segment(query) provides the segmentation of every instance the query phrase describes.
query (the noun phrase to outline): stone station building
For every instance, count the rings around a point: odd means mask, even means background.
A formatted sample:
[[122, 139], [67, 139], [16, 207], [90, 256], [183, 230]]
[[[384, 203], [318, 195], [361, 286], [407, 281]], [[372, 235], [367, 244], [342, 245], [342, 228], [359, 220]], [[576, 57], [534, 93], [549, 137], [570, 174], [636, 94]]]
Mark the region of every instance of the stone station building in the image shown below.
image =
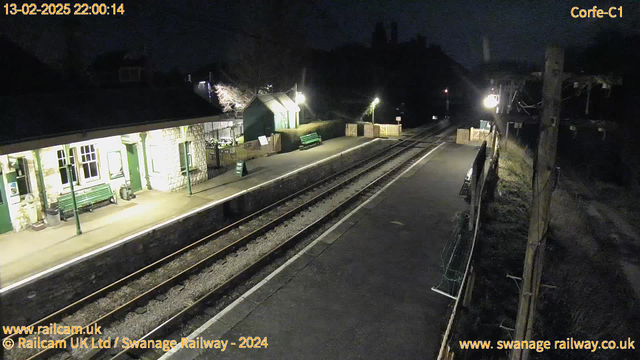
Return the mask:
[[[212, 106], [188, 89], [143, 89], [137, 88], [85, 92], [33, 95], [0, 98], [0, 116], [4, 129], [0, 136], [0, 233], [23, 230], [45, 219], [45, 207], [55, 207], [59, 197], [70, 193], [71, 181], [76, 194], [89, 191], [97, 185], [107, 184], [120, 201], [119, 188], [129, 181], [132, 192], [147, 190], [173, 191], [186, 187], [185, 146], [189, 163], [191, 184], [207, 181], [207, 163], [204, 138], [204, 123], [219, 120], [220, 111]], [[70, 173], [67, 172], [67, 161], [71, 164]]]

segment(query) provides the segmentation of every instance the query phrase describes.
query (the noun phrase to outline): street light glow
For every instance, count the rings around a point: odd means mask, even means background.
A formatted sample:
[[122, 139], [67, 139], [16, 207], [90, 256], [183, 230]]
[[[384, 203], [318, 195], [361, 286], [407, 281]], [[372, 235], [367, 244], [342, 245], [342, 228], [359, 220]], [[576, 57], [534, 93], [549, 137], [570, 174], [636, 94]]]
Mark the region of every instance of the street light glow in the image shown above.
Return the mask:
[[497, 106], [498, 104], [498, 96], [493, 94], [489, 94], [484, 100], [483, 103], [486, 108], [493, 108]]
[[447, 87], [444, 91], [444, 93], [448, 93], [448, 89]]
[[306, 99], [304, 95], [300, 92], [299, 91], [296, 95], [295, 102], [296, 100], [296, 104], [300, 104], [305, 103]]
[[378, 97], [376, 97], [371, 104], [372, 114], [372, 124], [375, 124], [375, 108], [376, 106], [380, 101]]

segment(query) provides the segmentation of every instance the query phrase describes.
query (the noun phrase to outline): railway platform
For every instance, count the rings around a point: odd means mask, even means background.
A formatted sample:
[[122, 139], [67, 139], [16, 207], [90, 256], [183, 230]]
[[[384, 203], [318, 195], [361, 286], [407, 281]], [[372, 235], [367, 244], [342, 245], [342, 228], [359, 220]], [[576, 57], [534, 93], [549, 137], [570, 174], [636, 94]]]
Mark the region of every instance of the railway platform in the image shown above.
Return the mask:
[[[465, 176], [477, 153], [477, 146], [446, 143], [434, 149], [392, 183], [350, 213], [299, 253], [190, 335], [189, 339], [228, 340], [226, 351], [176, 348], [165, 354], [162, 359], [184, 360], [197, 359], [417, 359], [436, 358], [438, 353], [441, 337], [446, 328], [451, 300], [429, 289], [439, 283], [442, 274], [441, 253], [452, 232], [454, 213], [468, 208], [463, 197], [458, 195]], [[241, 337], [267, 338], [268, 347], [257, 349], [239, 348]]]
[[147, 190], [136, 193], [137, 197], [131, 201], [119, 201], [118, 204], [101, 207], [91, 212], [84, 212], [80, 214], [83, 233], [77, 236], [73, 217], [57, 226], [49, 227], [40, 231], [28, 230], [0, 235], [0, 292], [3, 292], [45, 272], [64, 266], [140, 233], [151, 227], [176, 220], [183, 215], [213, 203], [221, 202], [268, 182], [284, 177], [337, 155], [365, 145], [372, 140], [361, 137], [341, 137], [324, 141], [322, 145], [303, 151], [297, 151], [254, 159], [246, 162], [250, 175], [243, 177], [236, 177], [233, 170], [192, 187], [193, 196], [188, 196], [185, 190], [174, 192], [166, 192]]

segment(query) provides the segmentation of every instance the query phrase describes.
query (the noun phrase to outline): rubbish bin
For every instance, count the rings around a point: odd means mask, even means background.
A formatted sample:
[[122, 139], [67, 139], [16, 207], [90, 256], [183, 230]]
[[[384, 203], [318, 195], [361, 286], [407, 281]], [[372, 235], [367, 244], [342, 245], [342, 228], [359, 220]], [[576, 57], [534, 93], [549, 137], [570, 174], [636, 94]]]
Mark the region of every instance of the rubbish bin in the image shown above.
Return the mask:
[[45, 211], [46, 215], [46, 223], [50, 226], [54, 226], [59, 224], [60, 223], [60, 219], [59, 210], [56, 206], [51, 208], [47, 208]]

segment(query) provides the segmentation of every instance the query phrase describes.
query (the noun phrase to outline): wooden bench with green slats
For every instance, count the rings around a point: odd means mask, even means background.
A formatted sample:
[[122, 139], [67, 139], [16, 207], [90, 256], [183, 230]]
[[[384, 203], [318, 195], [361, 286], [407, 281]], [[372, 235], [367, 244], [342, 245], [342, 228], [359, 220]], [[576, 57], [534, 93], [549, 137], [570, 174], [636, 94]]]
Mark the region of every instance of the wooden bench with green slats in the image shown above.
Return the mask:
[[[117, 203], [117, 198], [115, 193], [111, 189], [110, 184], [101, 184], [88, 188], [75, 191], [76, 202], [78, 209], [89, 207], [89, 211], [93, 211], [93, 207], [94, 205], [103, 201], [109, 200], [114, 203]], [[58, 196], [58, 207], [60, 211], [61, 219], [66, 221], [67, 218], [73, 216], [73, 201], [71, 193]]]
[[302, 151], [302, 149], [321, 144], [322, 140], [321, 136], [320, 136], [315, 132], [313, 133], [307, 134], [300, 137], [301, 143], [300, 147], [299, 147]]

